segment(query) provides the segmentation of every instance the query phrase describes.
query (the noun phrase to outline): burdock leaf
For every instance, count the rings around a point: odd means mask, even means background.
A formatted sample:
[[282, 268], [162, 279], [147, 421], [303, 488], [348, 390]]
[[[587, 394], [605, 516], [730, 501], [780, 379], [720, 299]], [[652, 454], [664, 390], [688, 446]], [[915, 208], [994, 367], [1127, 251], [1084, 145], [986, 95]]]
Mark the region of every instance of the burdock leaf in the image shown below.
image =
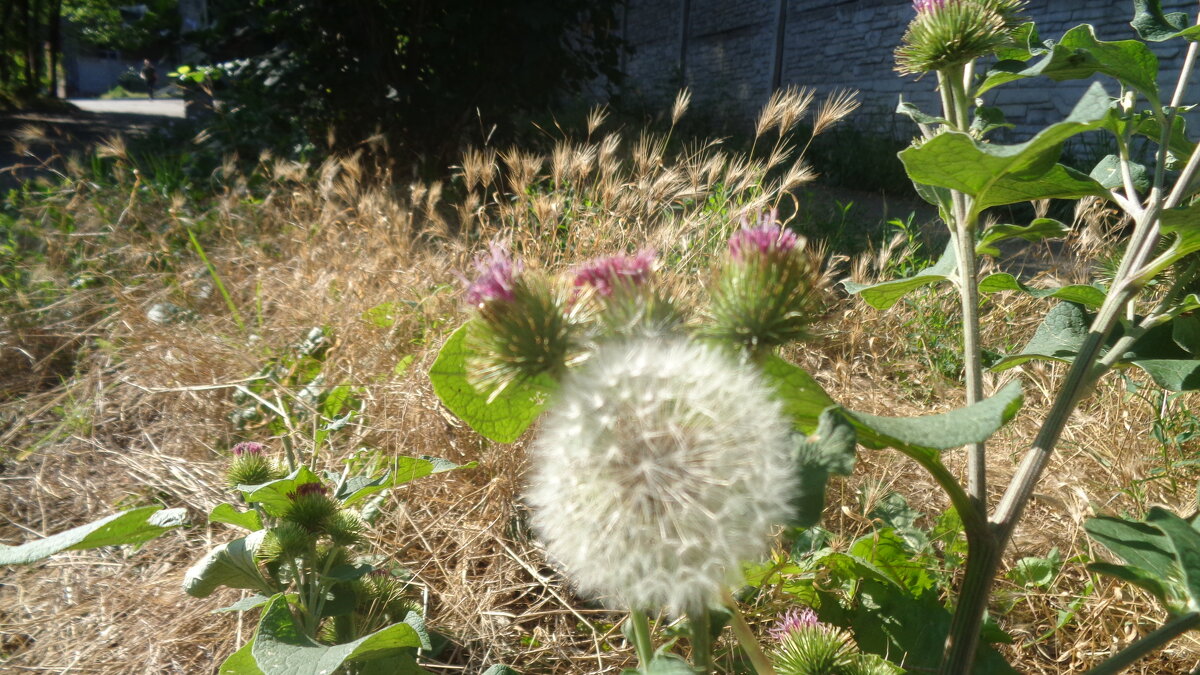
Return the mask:
[[548, 377], [544, 377], [533, 383], [521, 381], [513, 382], [489, 400], [489, 395], [478, 391], [468, 380], [466, 368], [468, 322], [455, 331], [446, 341], [428, 373], [435, 393], [446, 408], [478, 433], [496, 442], [510, 443], [518, 439], [540, 413], [545, 404], [545, 393], [553, 386]]
[[1085, 341], [1089, 328], [1089, 320], [1082, 305], [1071, 302], [1062, 302], [1051, 309], [1044, 318], [1033, 336], [1020, 353], [1005, 357], [992, 367], [992, 371], [1001, 371], [1034, 359], [1068, 361], [1072, 360]]
[[139, 545], [155, 538], [172, 528], [182, 525], [186, 520], [186, 510], [181, 508], [162, 510], [162, 506], [146, 506], [126, 511], [40, 539], [15, 546], [0, 546], [0, 564], [25, 564], [35, 562], [65, 550], [80, 550], [119, 545]]
[[1023, 393], [1019, 381], [1013, 381], [990, 397], [975, 404], [943, 413], [918, 417], [894, 418], [849, 411], [844, 412], [860, 431], [859, 442], [871, 448], [891, 447], [910, 453], [936, 458], [941, 451], [985, 441], [1017, 413], [1023, 402]]
[[806, 438], [798, 438], [794, 457], [797, 486], [792, 502], [795, 515], [791, 524], [798, 527], [810, 527], [819, 521], [825, 506], [825, 488], [830, 474], [848, 475], [852, 472], [856, 457], [856, 434], [852, 425], [832, 408], [822, 413], [815, 433]]
[[1093, 83], [1064, 121], [1048, 126], [1027, 142], [1011, 145], [980, 142], [963, 132], [944, 132], [916, 147], [904, 150], [898, 154], [913, 182], [961, 191], [975, 197], [972, 217], [988, 207], [1046, 198], [1075, 198], [1106, 193], [1104, 187], [1084, 174], [1057, 163], [1063, 143], [1074, 135], [1099, 128], [1107, 117], [1111, 99], [1100, 83]]
[[807, 372], [775, 355], [767, 356], [762, 366], [762, 372], [776, 392], [778, 399], [782, 404], [784, 414], [792, 420], [794, 428], [805, 433], [811, 433], [818, 428], [819, 421], [824, 410], [837, 404]]
[[185, 592], [197, 598], [204, 598], [221, 586], [233, 588], [254, 590], [265, 595], [275, 595], [275, 590], [259, 569], [255, 555], [268, 531], [259, 530], [246, 536], [216, 547], [191, 567], [185, 575], [183, 585]]
[[248, 511], [240, 511], [228, 503], [222, 503], [212, 509], [209, 515], [209, 521], [230, 524], [247, 530], [254, 531], [262, 529], [261, 519], [258, 512], [252, 510]]
[[375, 493], [402, 485], [426, 476], [458, 469], [477, 467], [477, 462], [470, 462], [464, 465], [459, 465], [444, 459], [424, 456], [419, 458], [405, 457], [395, 457], [389, 470], [380, 477], [373, 479], [363, 476], [349, 479], [339, 489], [335, 497], [342, 502], [344, 506], [350, 506]]
[[1200, 26], [1192, 25], [1188, 13], [1180, 12], [1164, 13], [1160, 0], [1134, 0], [1135, 16], [1130, 24], [1143, 40], [1158, 42], [1178, 37], [1194, 41], [1200, 38]]
[[218, 675], [265, 675], [255, 662], [252, 653], [254, 639], [252, 636], [249, 641], [225, 659], [219, 667]]
[[990, 293], [1008, 290], [1018, 291], [1035, 298], [1054, 298], [1096, 308], [1102, 304], [1106, 295], [1104, 289], [1094, 286], [1081, 284], [1049, 289], [1040, 289], [1023, 284], [1012, 275], [1007, 273], [994, 273], [981, 280], [978, 287], [980, 293]]
[[1024, 226], [1009, 224], [1000, 224], [991, 226], [984, 230], [977, 243], [976, 250], [977, 254], [1000, 255], [999, 251], [995, 246], [998, 242], [1014, 238], [1018, 238], [1031, 242], [1064, 236], [1068, 231], [1067, 225], [1050, 218], [1037, 218], [1028, 225]]
[[408, 623], [397, 623], [351, 642], [329, 646], [314, 641], [296, 626], [286, 601], [276, 597], [264, 611], [251, 652], [258, 667], [268, 673], [288, 673], [292, 675], [320, 675], [334, 672], [347, 662], [367, 662], [373, 660], [399, 656], [410, 650], [421, 648], [422, 642], [416, 630]]
[[1187, 593], [1189, 610], [1195, 611], [1200, 605], [1200, 534], [1189, 523], [1173, 513], [1160, 507], [1152, 507], [1146, 518], [1147, 524], [1154, 526], [1164, 533], [1174, 551]]
[[292, 501], [289, 495], [294, 494], [302, 484], [321, 483], [321, 479], [306, 466], [301, 466], [284, 478], [256, 485], [238, 485], [237, 489], [242, 492], [245, 499], [248, 503], [259, 503], [270, 516], [281, 517], [290, 507]]
[[949, 243], [935, 264], [909, 277], [871, 284], [861, 284], [848, 280], [841, 281], [848, 293], [860, 295], [865, 302], [875, 309], [888, 309], [910, 292], [924, 286], [944, 281], [956, 271], [957, 259], [953, 243]]
[[1022, 61], [1000, 61], [992, 69], [975, 93], [977, 97], [995, 86], [1020, 79], [1039, 76], [1045, 76], [1057, 81], [1089, 78], [1098, 73], [1107, 75], [1141, 92], [1153, 101], [1157, 99], [1158, 59], [1146, 45], [1136, 40], [1108, 41], [1097, 40], [1092, 25], [1083, 24], [1068, 31], [1058, 42], [1051, 46], [1050, 52], [1036, 63], [1028, 66]]
[[1146, 372], [1158, 386], [1171, 391], [1193, 391], [1200, 390], [1200, 360], [1152, 359], [1133, 360], [1131, 363]]
[[[1106, 188], [1110, 189], [1122, 187], [1124, 183], [1120, 160], [1117, 155], [1110, 154], [1101, 159], [1091, 171], [1089, 176]], [[1139, 163], [1130, 161], [1129, 164], [1131, 177], [1134, 187], [1139, 190], [1149, 189], [1150, 184], [1150, 178], [1146, 167]]]

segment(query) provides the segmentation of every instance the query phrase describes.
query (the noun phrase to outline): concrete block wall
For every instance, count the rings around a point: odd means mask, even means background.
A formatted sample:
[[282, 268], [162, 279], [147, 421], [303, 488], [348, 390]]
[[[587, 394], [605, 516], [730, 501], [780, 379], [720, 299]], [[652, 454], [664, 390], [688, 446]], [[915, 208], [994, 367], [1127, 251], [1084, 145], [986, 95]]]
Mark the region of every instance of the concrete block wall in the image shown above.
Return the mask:
[[[633, 50], [623, 61], [626, 78], [623, 93], [652, 106], [667, 109], [680, 86], [691, 87], [694, 107], [730, 131], [747, 131], [777, 85], [814, 86], [823, 94], [845, 87], [860, 90], [863, 109], [854, 118], [859, 125], [908, 137], [912, 126], [892, 113], [900, 95], [932, 114], [939, 109], [931, 78], [900, 77], [894, 70], [894, 52], [913, 13], [911, 0], [627, 0], [623, 15], [623, 32]], [[1041, 77], [1004, 86], [985, 97], [988, 104], [1001, 106], [1018, 128], [1006, 134], [1006, 140], [1019, 140], [1033, 130], [1064, 117], [1090, 83], [1080, 81], [1055, 83]], [[1030, 0], [1027, 14], [1037, 22], [1042, 39], [1057, 38], [1079, 23], [1091, 23], [1102, 40], [1128, 39], [1135, 35], [1128, 24], [1133, 14], [1132, 3], [1124, 0]], [[1184, 47], [1174, 42], [1150, 45], [1162, 62], [1160, 88], [1171, 90], [1183, 59]], [[1163, 0], [1166, 11], [1194, 11], [1192, 0]]]

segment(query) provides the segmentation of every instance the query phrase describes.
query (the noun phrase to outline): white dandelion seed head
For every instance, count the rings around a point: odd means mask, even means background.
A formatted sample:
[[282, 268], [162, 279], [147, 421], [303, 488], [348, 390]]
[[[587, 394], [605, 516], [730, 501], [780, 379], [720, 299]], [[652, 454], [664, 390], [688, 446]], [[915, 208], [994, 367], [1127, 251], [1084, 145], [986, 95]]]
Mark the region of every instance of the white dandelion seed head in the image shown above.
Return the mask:
[[716, 603], [722, 588], [741, 579], [741, 563], [766, 553], [775, 527], [789, 517], [794, 478], [790, 460], [789, 426], [758, 371], [719, 350], [684, 340], [642, 340], [603, 344], [583, 367], [568, 374], [532, 448], [532, 474], [527, 495], [534, 528], [552, 558], [564, 568], [582, 594], [601, 598], [610, 605], [640, 610], [664, 609], [675, 615]]

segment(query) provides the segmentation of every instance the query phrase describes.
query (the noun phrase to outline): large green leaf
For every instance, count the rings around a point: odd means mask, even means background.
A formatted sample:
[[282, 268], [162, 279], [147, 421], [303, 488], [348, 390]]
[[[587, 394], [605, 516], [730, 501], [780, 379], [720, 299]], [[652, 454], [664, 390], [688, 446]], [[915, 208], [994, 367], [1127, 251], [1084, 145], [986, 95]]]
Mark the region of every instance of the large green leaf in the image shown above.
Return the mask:
[[[1087, 338], [1090, 329], [1091, 317], [1082, 305], [1075, 302], [1062, 302], [1049, 311], [1031, 339], [1019, 353], [1005, 356], [992, 367], [992, 371], [1001, 371], [1032, 360], [1054, 360], [1068, 363], [1073, 361]], [[1118, 366], [1134, 365], [1143, 369], [1167, 388], [1176, 389], [1194, 385], [1189, 356], [1173, 339], [1173, 325], [1169, 322], [1149, 329], [1117, 361]], [[1109, 335], [1101, 354], [1107, 351], [1125, 332], [1119, 325]]]
[[222, 503], [212, 509], [209, 515], [209, 521], [230, 524], [247, 530], [254, 531], [262, 529], [261, 517], [258, 512], [252, 510], [246, 511], [240, 511], [235, 507], [227, 503]]
[[1183, 12], [1164, 13], [1160, 0], [1134, 0], [1135, 16], [1130, 24], [1143, 40], [1159, 42], [1178, 37], [1182, 37], [1194, 41], [1200, 38], [1200, 26], [1192, 24], [1189, 15]]
[[220, 586], [253, 590], [268, 596], [274, 595], [276, 591], [268, 580], [264, 578], [258, 566], [255, 555], [268, 530], [258, 530], [242, 538], [217, 546], [191, 567], [185, 575], [183, 583], [185, 592], [197, 598], [207, 597]]
[[844, 412], [860, 431], [859, 442], [868, 447], [891, 447], [910, 453], [933, 458], [941, 451], [985, 441], [1018, 412], [1023, 402], [1023, 394], [1020, 382], [1014, 380], [990, 397], [972, 405], [939, 414], [907, 418], [885, 417], [850, 411]]
[[1200, 390], [1200, 360], [1168, 359], [1141, 359], [1130, 362], [1149, 375], [1158, 386], [1171, 391], [1195, 391]]
[[819, 522], [825, 505], [825, 488], [830, 474], [849, 475], [853, 470], [856, 457], [856, 437], [854, 429], [842, 416], [830, 409], [821, 414], [816, 432], [806, 438], [799, 437], [794, 455], [795, 469], [797, 473], [797, 488], [792, 500], [794, 515], [792, 525], [799, 527], [810, 527]]
[[426, 476], [458, 469], [477, 467], [477, 462], [471, 462], [465, 465], [458, 465], [444, 459], [425, 456], [419, 458], [405, 457], [394, 457], [390, 469], [375, 480], [365, 476], [351, 478], [340, 486], [335, 497], [343, 502], [344, 506], [350, 506], [375, 493], [399, 486]]
[[952, 241], [935, 264], [909, 277], [870, 284], [860, 284], [846, 279], [841, 282], [849, 293], [860, 295], [865, 302], [875, 309], [887, 309], [893, 306], [906, 294], [924, 286], [944, 281], [955, 272], [957, 265], [957, 258]]
[[270, 516], [279, 517], [285, 514], [292, 502], [290, 495], [296, 493], [300, 486], [312, 483], [321, 483], [321, 479], [306, 466], [300, 466], [286, 477], [256, 485], [239, 485], [238, 490], [242, 492], [245, 499], [248, 503], [258, 503]]
[[1125, 566], [1108, 563], [1093, 563], [1088, 566], [1095, 572], [1117, 577], [1145, 588], [1169, 606], [1176, 606], [1186, 599], [1186, 588], [1180, 585], [1182, 577], [1170, 538], [1158, 527], [1150, 523], [1107, 516], [1100, 516], [1088, 520], [1085, 524], [1085, 530], [1093, 539], [1102, 544], [1125, 562]]
[[519, 675], [516, 671], [505, 665], [497, 664], [488, 668], [482, 675]]
[[990, 71], [975, 93], [976, 97], [996, 86], [1019, 79], [1040, 76], [1045, 76], [1057, 81], [1089, 78], [1097, 74], [1105, 74], [1139, 91], [1152, 101], [1157, 101], [1158, 59], [1146, 45], [1137, 40], [1109, 41], [1097, 40], [1092, 25], [1084, 24], [1070, 30], [1056, 43], [1050, 47], [1050, 52], [1032, 66], [1018, 60], [999, 61]]
[[510, 443], [516, 440], [539, 415], [545, 404], [546, 392], [552, 388], [552, 384], [547, 377], [533, 383], [519, 381], [511, 384], [489, 399], [488, 395], [478, 391], [468, 380], [466, 366], [468, 351], [466, 339], [472, 323], [468, 322], [455, 331], [446, 341], [428, 372], [435, 393], [449, 410], [478, 433], [497, 442]]
[[252, 653], [254, 637], [224, 660], [218, 669], [218, 675], [265, 675], [255, 662]]
[[1106, 296], [1105, 290], [1096, 286], [1086, 285], [1072, 285], [1051, 289], [1042, 289], [1031, 287], [1020, 282], [1013, 275], [1006, 273], [994, 273], [980, 280], [978, 288], [980, 293], [990, 293], [1009, 290], [1018, 291], [1035, 298], [1055, 298], [1080, 304], [1088, 307], [1097, 308], [1102, 304]]
[[1037, 218], [1028, 225], [1022, 226], [1011, 224], [999, 224], [989, 227], [982, 232], [976, 245], [976, 253], [997, 256], [1001, 253], [994, 245], [1001, 241], [1016, 238], [1031, 242], [1052, 238], [1063, 237], [1068, 231], [1067, 226], [1059, 221], [1049, 218]]
[[913, 182], [957, 190], [973, 196], [972, 219], [988, 207], [1047, 198], [1077, 198], [1089, 195], [1105, 194], [1105, 188], [1091, 178], [1057, 163], [1063, 142], [1074, 135], [1099, 128], [1106, 119], [1111, 99], [1101, 84], [1093, 83], [1064, 121], [1048, 126], [1027, 142], [1011, 145], [983, 143], [962, 132], [944, 132], [918, 146], [904, 150], [898, 154]]
[[15, 546], [0, 546], [0, 564], [25, 564], [35, 562], [62, 551], [91, 549], [106, 546], [139, 545], [155, 538], [172, 528], [186, 523], [187, 509], [177, 508], [162, 510], [161, 506], [147, 506], [129, 510], [40, 539]]
[[270, 603], [264, 611], [251, 651], [257, 666], [267, 673], [287, 673], [291, 675], [329, 675], [348, 662], [361, 662], [397, 656], [422, 647], [422, 641], [416, 630], [408, 623], [397, 623], [349, 643], [331, 646], [317, 643], [306, 635], [296, 626], [291, 612], [285, 600], [279, 597]]
[[[1116, 155], [1110, 154], [1100, 160], [1089, 173], [1090, 177], [1104, 187], [1110, 189], [1118, 188], [1124, 186], [1124, 179], [1121, 167], [1121, 159]], [[1150, 187], [1150, 178], [1147, 168], [1142, 164], [1135, 162], [1129, 161], [1130, 175], [1132, 183], [1136, 189], [1144, 191]]]
[[1189, 611], [1200, 609], [1200, 533], [1185, 520], [1161, 507], [1152, 507], [1146, 518], [1147, 524], [1154, 526], [1164, 533], [1175, 553], [1175, 560], [1182, 574], [1182, 580], [1187, 593]]
[[805, 433], [812, 433], [817, 429], [823, 412], [836, 403], [807, 372], [775, 355], [766, 358], [762, 365], [762, 372], [774, 389], [779, 400], [782, 404], [784, 414], [792, 420], [794, 428]]

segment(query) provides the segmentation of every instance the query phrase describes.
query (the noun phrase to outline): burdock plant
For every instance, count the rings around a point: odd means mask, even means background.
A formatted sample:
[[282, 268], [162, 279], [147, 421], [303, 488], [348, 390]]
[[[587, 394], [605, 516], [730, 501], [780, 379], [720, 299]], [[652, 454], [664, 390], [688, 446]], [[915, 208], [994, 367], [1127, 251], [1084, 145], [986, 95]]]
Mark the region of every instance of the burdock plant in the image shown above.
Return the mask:
[[221, 665], [221, 672], [273, 675], [296, 672], [297, 664], [321, 663], [329, 672], [420, 672], [416, 659], [419, 650], [431, 648], [417, 592], [400, 571], [367, 554], [370, 513], [378, 511], [370, 504], [389, 489], [428, 474], [458, 468], [446, 461], [423, 458], [395, 458], [392, 470], [379, 476], [352, 476], [347, 473], [318, 475], [307, 466], [288, 466], [275, 460], [263, 443], [245, 442], [233, 446], [226, 479], [249, 509], [223, 503], [211, 510], [210, 521], [244, 529], [249, 533], [212, 549], [185, 574], [184, 591], [202, 599], [222, 586], [254, 593], [226, 609], [244, 611], [262, 608], [262, 614], [250, 639]]
[[[469, 339], [464, 354], [452, 336], [431, 373], [448, 406], [485, 431], [494, 415], [538, 409], [539, 401], [522, 397], [533, 378], [549, 375], [555, 385], [538, 389], [551, 392], [539, 435], [531, 446], [531, 467], [526, 497], [534, 532], [579, 594], [630, 613], [626, 628], [644, 669], [670, 668], [679, 658], [654, 647], [648, 613], [688, 619], [692, 664], [700, 673], [713, 671], [713, 636], [726, 617], [758, 673], [774, 672], [730, 592], [742, 583], [742, 564], [765, 556], [778, 532], [799, 514], [799, 445], [766, 364], [776, 365], [775, 349], [804, 336], [821, 303], [820, 261], [795, 234], [778, 224], [773, 213], [735, 233], [719, 265], [709, 311], [690, 322], [677, 298], [663, 288], [650, 251], [601, 257], [570, 270], [574, 293], [565, 304], [520, 302], [525, 275], [495, 272], [523, 269], [521, 263], [492, 255], [466, 289], [475, 317], [464, 330], [487, 339]], [[487, 375], [515, 344], [540, 355], [565, 342], [573, 346], [554, 368], [515, 370], [507, 391], [499, 395], [486, 389]], [[475, 391], [449, 388], [455, 380], [481, 383]]]

